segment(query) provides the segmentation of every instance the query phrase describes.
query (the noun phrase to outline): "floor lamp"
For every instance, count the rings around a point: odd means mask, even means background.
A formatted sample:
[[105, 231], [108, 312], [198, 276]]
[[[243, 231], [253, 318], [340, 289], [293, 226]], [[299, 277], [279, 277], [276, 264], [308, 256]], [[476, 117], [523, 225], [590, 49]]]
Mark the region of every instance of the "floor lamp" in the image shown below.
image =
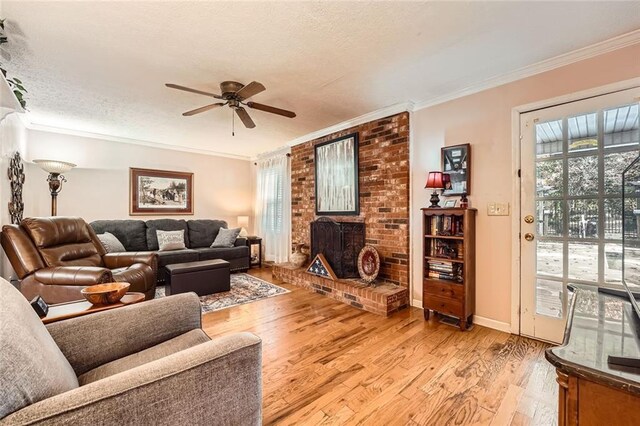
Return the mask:
[[49, 188], [52, 200], [51, 201], [51, 216], [57, 216], [57, 197], [62, 188], [62, 183], [67, 181], [66, 179], [62, 174], [77, 166], [75, 164], [67, 162], [52, 160], [34, 160], [32, 161], [43, 170], [49, 173], [47, 180], [49, 184]]

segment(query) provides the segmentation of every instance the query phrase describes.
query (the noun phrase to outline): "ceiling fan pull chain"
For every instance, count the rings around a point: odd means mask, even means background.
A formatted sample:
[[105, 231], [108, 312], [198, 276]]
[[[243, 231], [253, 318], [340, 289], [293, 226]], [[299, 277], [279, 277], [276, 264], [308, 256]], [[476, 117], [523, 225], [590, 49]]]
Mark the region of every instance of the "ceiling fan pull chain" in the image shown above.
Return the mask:
[[235, 110], [231, 109], [232, 115], [232, 136], [235, 136], [235, 116], [234, 111]]

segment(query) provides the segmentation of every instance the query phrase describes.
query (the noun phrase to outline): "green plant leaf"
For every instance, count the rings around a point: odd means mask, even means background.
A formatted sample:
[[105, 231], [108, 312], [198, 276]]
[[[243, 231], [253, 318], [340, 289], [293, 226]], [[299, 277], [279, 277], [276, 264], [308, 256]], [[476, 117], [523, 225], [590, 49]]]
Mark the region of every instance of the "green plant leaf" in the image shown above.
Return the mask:
[[22, 84], [22, 81], [17, 78], [14, 77], [13, 79], [16, 83], [21, 84]]

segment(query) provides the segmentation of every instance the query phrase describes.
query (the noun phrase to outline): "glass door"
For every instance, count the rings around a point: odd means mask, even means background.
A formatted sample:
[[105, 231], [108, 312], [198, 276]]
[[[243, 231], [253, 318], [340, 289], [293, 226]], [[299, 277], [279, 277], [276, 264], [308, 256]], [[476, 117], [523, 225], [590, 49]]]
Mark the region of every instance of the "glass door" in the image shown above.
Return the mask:
[[553, 342], [561, 342], [567, 315], [567, 285], [572, 283], [590, 285], [621, 285], [622, 200], [621, 173], [639, 154], [639, 140], [638, 102], [640, 90], [636, 88], [523, 114], [520, 121], [521, 133], [521, 334]]

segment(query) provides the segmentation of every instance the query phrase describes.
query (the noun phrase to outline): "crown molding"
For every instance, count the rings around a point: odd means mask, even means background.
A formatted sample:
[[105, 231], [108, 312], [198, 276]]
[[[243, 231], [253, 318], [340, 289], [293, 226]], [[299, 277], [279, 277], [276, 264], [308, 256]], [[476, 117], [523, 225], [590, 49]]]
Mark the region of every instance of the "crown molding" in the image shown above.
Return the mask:
[[224, 153], [211, 150], [174, 145], [128, 138], [76, 130], [45, 125], [34, 123], [30, 121], [26, 114], [22, 114], [23, 122], [26, 128], [30, 130], [42, 131], [47, 132], [104, 140], [115, 142], [161, 149], [212, 156], [242, 160], [246, 161], [250, 161], [251, 157], [247, 156]]
[[509, 73], [496, 76], [487, 79], [481, 82], [453, 92], [437, 97], [427, 99], [415, 103], [414, 111], [426, 108], [469, 95], [529, 77], [564, 66], [636, 44], [640, 43], [640, 29], [628, 33], [582, 48], [524, 67]]
[[289, 154], [291, 151], [291, 147], [288, 145], [284, 145], [269, 151], [264, 152], [252, 157], [251, 160], [254, 161], [264, 160], [278, 155]]
[[367, 113], [352, 119], [341, 122], [336, 124], [304, 135], [296, 138], [288, 142], [287, 146], [291, 147], [337, 132], [362, 124], [397, 114], [403, 112], [409, 112], [413, 111], [414, 106], [413, 102], [404, 102], [379, 109], [373, 112]]

